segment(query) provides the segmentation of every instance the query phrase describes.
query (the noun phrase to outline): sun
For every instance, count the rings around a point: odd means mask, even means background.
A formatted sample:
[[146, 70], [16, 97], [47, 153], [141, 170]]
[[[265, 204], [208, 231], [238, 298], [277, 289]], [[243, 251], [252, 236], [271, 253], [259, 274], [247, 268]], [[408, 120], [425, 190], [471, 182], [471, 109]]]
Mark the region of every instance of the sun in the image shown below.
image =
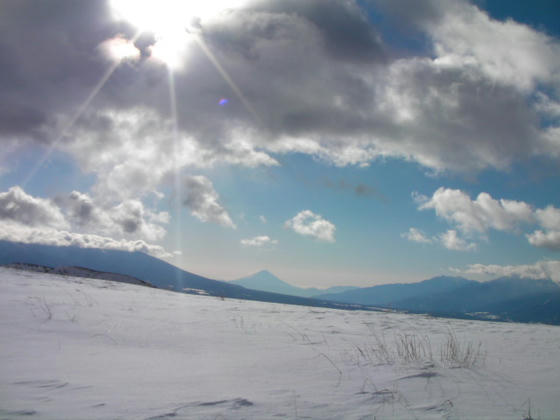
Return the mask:
[[151, 49], [151, 56], [163, 62], [171, 68], [176, 68], [181, 66], [191, 43], [189, 32], [192, 28], [193, 22], [206, 20], [216, 16], [223, 11], [241, 7], [245, 0], [110, 0], [111, 11], [115, 19], [127, 21], [134, 26], [141, 32], [153, 33], [156, 41]]

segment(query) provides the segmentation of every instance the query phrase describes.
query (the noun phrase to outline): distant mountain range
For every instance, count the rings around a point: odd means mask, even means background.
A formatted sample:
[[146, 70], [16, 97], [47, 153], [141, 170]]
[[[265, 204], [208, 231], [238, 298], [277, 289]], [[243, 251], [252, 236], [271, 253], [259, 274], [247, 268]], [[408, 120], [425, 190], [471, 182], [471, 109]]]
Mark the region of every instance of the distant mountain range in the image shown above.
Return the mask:
[[445, 316], [503, 320], [521, 322], [539, 322], [560, 325], [560, 285], [550, 280], [542, 279], [538, 280], [515, 277], [505, 277], [486, 282], [478, 282], [457, 277], [436, 277], [419, 283], [382, 285], [332, 294], [325, 294], [314, 296], [315, 298], [348, 303], [356, 303], [412, 312]]
[[350, 302], [354, 303], [363, 302], [369, 302], [364, 304], [382, 306], [394, 306], [394, 304], [405, 300], [415, 298], [421, 300], [432, 295], [454, 290], [459, 287], [478, 282], [458, 277], [450, 277], [440, 276], [431, 279], [416, 283], [402, 284], [389, 284], [357, 289], [334, 294], [324, 294], [316, 295], [317, 297], [344, 302]]
[[292, 285], [281, 280], [273, 274], [266, 270], [262, 270], [252, 275], [236, 280], [231, 281], [228, 283], [236, 284], [247, 288], [269, 292], [285, 294], [303, 297], [311, 297], [322, 294], [326, 295], [333, 293], [339, 293], [357, 289], [357, 287], [347, 286], [337, 286], [326, 289], [310, 288], [300, 288]]
[[70, 246], [60, 247], [48, 245], [17, 243], [6, 241], [0, 241], [0, 265], [19, 263], [33, 264], [51, 267], [86, 267], [92, 270], [108, 273], [115, 273], [133, 277], [156, 287], [187, 293], [208, 295], [222, 297], [311, 306], [347, 309], [351, 310], [368, 308], [360, 305], [339, 303], [331, 301], [306, 298], [282, 294], [266, 292], [248, 289], [238, 285], [211, 279], [188, 272], [156, 258], [140, 252], [130, 252], [124, 251], [74, 247]]
[[144, 253], [72, 247], [61, 247], [0, 241], [0, 264], [25, 263], [51, 267], [62, 274], [79, 275], [86, 277], [99, 278], [116, 273], [114, 280], [132, 282], [187, 293], [272, 302], [344, 309], [386, 309], [453, 317], [476, 319], [490, 319], [521, 322], [538, 322], [560, 325], [560, 285], [550, 280], [538, 280], [514, 277], [506, 277], [483, 283], [458, 277], [437, 277], [413, 284], [392, 284], [361, 288], [341, 287], [322, 290], [298, 288], [282, 281], [268, 271], [262, 271], [251, 276], [230, 282], [209, 279], [180, 269], [172, 265]]

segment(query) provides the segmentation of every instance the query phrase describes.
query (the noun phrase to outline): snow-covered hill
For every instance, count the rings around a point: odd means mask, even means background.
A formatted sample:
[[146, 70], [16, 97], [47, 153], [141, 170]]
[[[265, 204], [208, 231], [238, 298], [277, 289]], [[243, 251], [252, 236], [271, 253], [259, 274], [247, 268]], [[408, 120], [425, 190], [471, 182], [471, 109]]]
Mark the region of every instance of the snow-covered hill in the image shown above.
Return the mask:
[[107, 280], [150, 287], [156, 287], [147, 282], [130, 276], [121, 274], [94, 270], [88, 268], [72, 266], [50, 267], [42, 265], [23, 263], [4, 264], [4, 267], [27, 271], [36, 272], [55, 274], [78, 277]]
[[440, 319], [408, 314], [335, 310], [192, 295], [102, 280], [67, 277], [2, 268], [0, 274], [0, 419], [34, 418], [43, 419], [268, 419], [272, 418], [353, 419], [377, 418], [522, 419], [531, 412], [532, 418], [555, 419], [560, 417], [559, 385], [560, 369], [560, 328], [552, 326]]
[[66, 266], [82, 267], [106, 273], [113, 273], [136, 278], [156, 287], [160, 288], [189, 293], [272, 302], [296, 304], [321, 307], [354, 309], [362, 306], [354, 304], [347, 304], [280, 294], [247, 289], [241, 286], [222, 281], [211, 279], [183, 270], [164, 261], [140, 252], [132, 252], [92, 248], [82, 248], [75, 246], [57, 246], [11, 242], [0, 240], [0, 265], [19, 263], [31, 264], [52, 267]]

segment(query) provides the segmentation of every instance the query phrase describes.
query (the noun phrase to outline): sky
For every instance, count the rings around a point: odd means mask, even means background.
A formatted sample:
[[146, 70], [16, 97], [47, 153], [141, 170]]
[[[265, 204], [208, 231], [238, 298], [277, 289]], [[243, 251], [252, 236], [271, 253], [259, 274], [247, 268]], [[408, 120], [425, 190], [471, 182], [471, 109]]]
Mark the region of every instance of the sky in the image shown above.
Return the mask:
[[482, 280], [508, 275], [560, 279], [560, 2], [543, 0], [528, 2], [437, 0], [218, 0], [214, 1], [144, 0], [2, 0], [0, 18], [0, 239], [22, 242], [141, 251], [211, 279], [232, 280], [266, 268], [288, 283], [303, 287], [358, 286], [419, 281], [437, 275], [456, 275]]

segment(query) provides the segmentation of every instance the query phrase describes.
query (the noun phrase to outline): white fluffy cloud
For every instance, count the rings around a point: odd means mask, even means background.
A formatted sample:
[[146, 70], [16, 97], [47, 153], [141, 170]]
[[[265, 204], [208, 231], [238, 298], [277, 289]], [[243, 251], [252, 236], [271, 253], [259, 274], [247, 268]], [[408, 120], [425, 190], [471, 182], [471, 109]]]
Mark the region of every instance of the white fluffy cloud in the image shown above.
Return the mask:
[[438, 239], [444, 247], [451, 250], [460, 251], [470, 251], [476, 249], [476, 244], [465, 240], [458, 235], [456, 230], [449, 230], [439, 235]]
[[[531, 233], [526, 234], [529, 243], [538, 247], [544, 247], [554, 250], [560, 250], [560, 209], [550, 205], [543, 209], [534, 209], [530, 204], [520, 201], [500, 199], [494, 199], [489, 193], [481, 192], [474, 201], [464, 191], [439, 187], [430, 198], [413, 192], [413, 198], [419, 206], [419, 210], [433, 209], [437, 216], [456, 226], [463, 234], [471, 236], [475, 234], [484, 235], [491, 229], [519, 233], [522, 226], [538, 224], [543, 229], [538, 229]], [[449, 249], [474, 249], [475, 244], [466, 242], [459, 237], [456, 230], [450, 230], [439, 236], [442, 243]], [[415, 232], [409, 231], [408, 236]]]
[[433, 37], [437, 56], [436, 62], [443, 66], [463, 67], [480, 72], [498, 83], [506, 83], [529, 92], [540, 82], [557, 82], [560, 59], [560, 45], [556, 40], [525, 25], [509, 20], [502, 22], [491, 19], [488, 15], [476, 7], [465, 2], [449, 2], [454, 4], [447, 8], [447, 12], [437, 25], [430, 26], [428, 30]]
[[0, 194], [0, 222], [1, 238], [10, 241], [56, 245], [73, 245], [83, 247], [96, 247], [109, 249], [136, 250], [167, 257], [171, 255], [160, 246], [145, 241], [156, 241], [165, 237], [166, 231], [162, 224], [168, 223], [169, 215], [165, 212], [153, 212], [145, 208], [141, 202], [136, 200], [128, 200], [113, 206], [103, 207], [86, 194], [74, 191], [67, 196], [63, 196], [50, 200], [34, 197], [26, 193], [19, 187], [13, 187], [6, 192]]
[[560, 260], [543, 260], [534, 264], [526, 265], [494, 265], [474, 264], [470, 265], [465, 269], [452, 268], [451, 270], [457, 273], [464, 274], [491, 275], [498, 276], [517, 276], [535, 279], [543, 279], [548, 278], [560, 284]]
[[316, 214], [309, 210], [303, 210], [291, 219], [285, 222], [284, 226], [301, 235], [310, 236], [322, 241], [331, 242], [335, 242], [334, 234], [336, 229], [335, 225], [329, 221], [325, 219], [320, 215]]
[[508, 200], [495, 200], [488, 194], [482, 191], [474, 201], [464, 191], [440, 187], [429, 200], [420, 205], [419, 210], [434, 209], [437, 216], [455, 224], [462, 231], [466, 233], [478, 232], [484, 234], [489, 228], [506, 231], [514, 230], [520, 222], [533, 222], [533, 211], [530, 205], [523, 202]]
[[270, 238], [269, 236], [263, 235], [262, 236], [258, 236], [251, 238], [243, 239], [240, 241], [241, 245], [249, 247], [263, 247], [269, 245], [274, 245], [278, 243], [278, 241]]
[[424, 232], [416, 228], [412, 227], [411, 227], [408, 232], [401, 234], [401, 238], [402, 237], [410, 241], [421, 243], [432, 243], [432, 239], [429, 238], [425, 236]]
[[193, 216], [204, 222], [211, 222], [219, 224], [223, 226], [235, 229], [236, 226], [231, 219], [228, 213], [219, 201], [219, 197], [213, 186], [212, 182], [207, 178], [203, 176], [186, 176], [184, 180], [185, 192], [186, 196], [184, 203], [190, 210]]
[[408, 232], [401, 234], [401, 237], [413, 242], [428, 244], [440, 244], [449, 250], [460, 251], [471, 251], [476, 250], [477, 246], [474, 242], [469, 242], [460, 236], [457, 231], [452, 229], [431, 238], [425, 235], [425, 233], [418, 229], [413, 227], [410, 227]]
[[539, 230], [527, 235], [527, 237], [530, 243], [535, 246], [548, 248], [554, 250], [560, 250], [560, 209], [550, 205], [543, 209], [537, 209], [535, 212], [535, 216], [541, 227], [545, 229], [545, 231]]
[[141, 197], [148, 193], [157, 192], [162, 183], [169, 182], [176, 172], [188, 168], [207, 168], [219, 163], [226, 163], [251, 167], [279, 165], [277, 161], [245, 139], [245, 131], [233, 128], [228, 140], [216, 145], [204, 143], [203, 138], [186, 130], [175, 131], [172, 119], [168, 114], [161, 115], [158, 111], [146, 106], [134, 106], [129, 109], [112, 108], [87, 113], [82, 124], [75, 128], [76, 134], [75, 139], [58, 146], [75, 157], [86, 171], [96, 173], [99, 177], [94, 189], [95, 197], [102, 198], [108, 196], [124, 199]]
[[145, 207], [141, 201], [130, 199], [123, 201], [116, 205], [106, 205], [96, 202], [87, 194], [76, 191], [72, 191], [68, 196], [57, 197], [55, 201], [65, 213], [75, 232], [90, 233], [116, 237], [124, 236], [130, 238], [134, 237], [141, 238], [151, 241], [161, 240], [167, 232], [162, 225], [169, 223], [169, 214], [165, 212], [153, 212]]
[[118, 239], [92, 234], [85, 234], [54, 229], [49, 227], [32, 227], [21, 224], [8, 222], [1, 222], [0, 239], [14, 242], [33, 243], [58, 246], [75, 246], [83, 248], [95, 248], [130, 251], [138, 251], [150, 254], [160, 258], [169, 258], [175, 255], [165, 250], [162, 246], [150, 244], [142, 240], [136, 240]]
[[[143, 203], [138, 200], [127, 200], [110, 209], [110, 217], [120, 228], [126, 234], [138, 234], [150, 241], [156, 241], [161, 239], [166, 235], [166, 230], [158, 223], [167, 223], [169, 216], [167, 212], [154, 213], [145, 209]], [[157, 223], [152, 223], [155, 219]]]
[[0, 220], [8, 220], [31, 226], [43, 226], [47, 225], [58, 228], [68, 228], [68, 224], [59, 208], [50, 200], [34, 197], [26, 193], [18, 185], [10, 188], [7, 192], [0, 193]]
[[543, 232], [542, 230], [537, 230], [532, 233], [526, 235], [530, 244], [538, 247], [542, 247], [557, 251], [560, 250], [560, 230], [551, 231], [547, 231]]
[[549, 230], [553, 230], [560, 231], [560, 209], [556, 208], [550, 205], [543, 209], [536, 209], [535, 216], [539, 222], [542, 227]]

